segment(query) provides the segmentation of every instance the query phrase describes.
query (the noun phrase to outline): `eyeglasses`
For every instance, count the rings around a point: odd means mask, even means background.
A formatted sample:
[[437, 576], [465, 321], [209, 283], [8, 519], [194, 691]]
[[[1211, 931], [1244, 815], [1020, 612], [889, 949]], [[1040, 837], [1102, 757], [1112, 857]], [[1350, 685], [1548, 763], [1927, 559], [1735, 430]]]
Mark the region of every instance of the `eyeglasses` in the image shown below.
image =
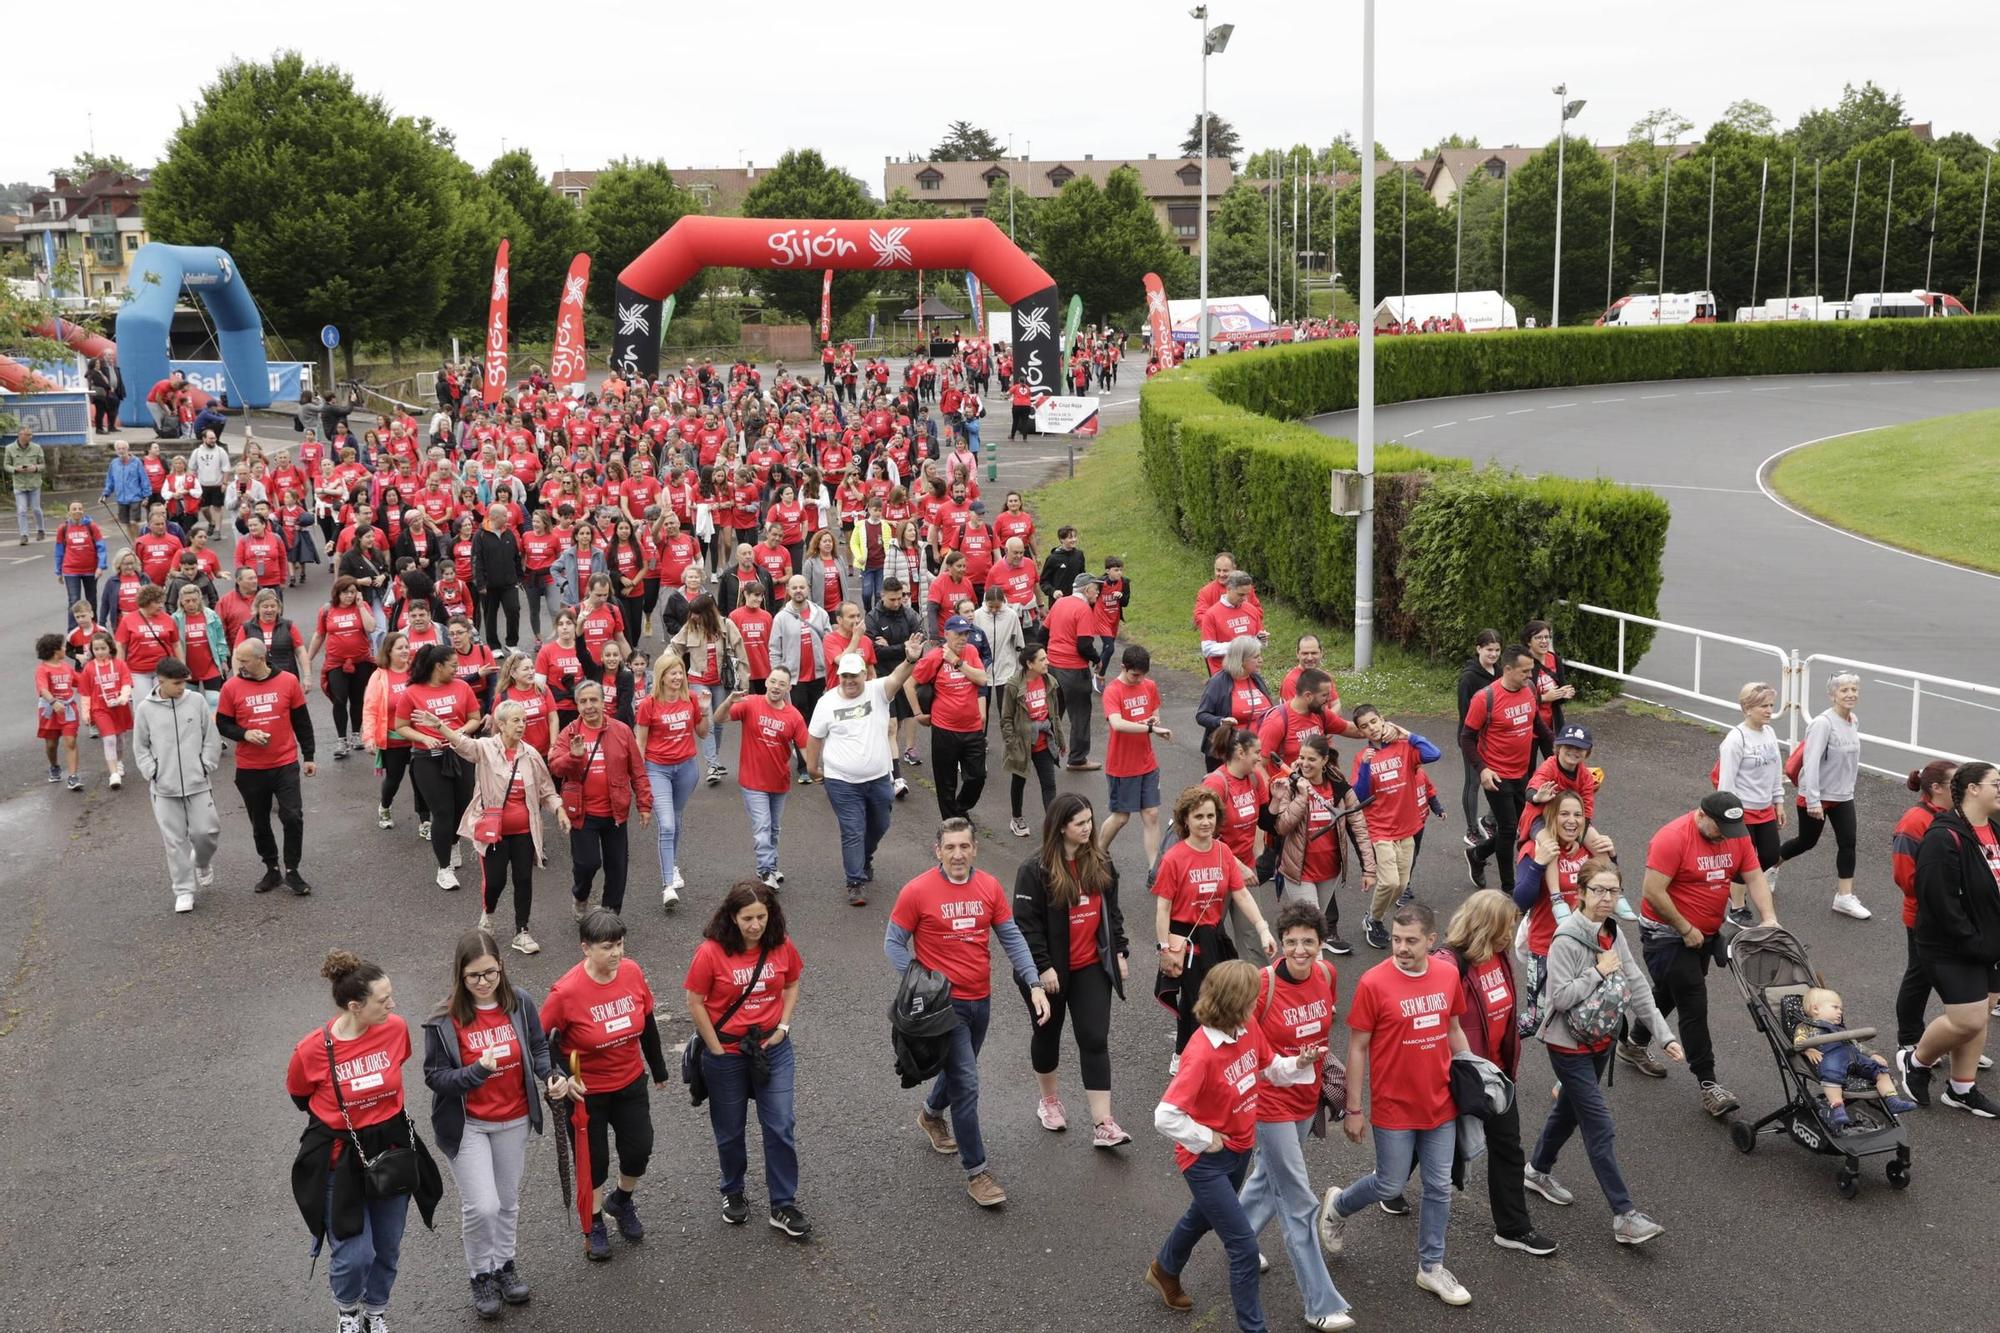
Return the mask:
[[1595, 896], [1616, 897], [1621, 890], [1616, 886], [1600, 886], [1590, 885], [1584, 887], [1583, 894]]
[[486, 985], [495, 983], [501, 975], [500, 970], [496, 968], [464, 973], [464, 979], [468, 984], [477, 985]]

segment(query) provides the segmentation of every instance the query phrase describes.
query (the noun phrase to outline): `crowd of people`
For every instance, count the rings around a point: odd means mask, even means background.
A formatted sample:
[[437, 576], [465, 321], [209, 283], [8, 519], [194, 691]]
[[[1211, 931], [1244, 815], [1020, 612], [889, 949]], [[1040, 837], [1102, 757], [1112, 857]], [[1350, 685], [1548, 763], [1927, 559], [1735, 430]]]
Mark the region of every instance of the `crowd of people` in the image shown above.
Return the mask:
[[[770, 1226], [805, 1238], [790, 1039], [808, 950], [788, 930], [784, 903], [827, 890], [785, 876], [786, 803], [818, 785], [839, 829], [842, 892], [855, 909], [877, 894], [875, 856], [899, 811], [923, 826], [935, 865], [890, 892], [882, 945], [904, 1086], [927, 1085], [914, 1125], [983, 1208], [1008, 1199], [980, 1130], [980, 1054], [993, 1024], [993, 940], [1022, 999], [1041, 1128], [1065, 1132], [1061, 1030], [1073, 1039], [1093, 1148], [1131, 1146], [1112, 1109], [1111, 1002], [1128, 991], [1133, 941], [1111, 848], [1136, 817], [1150, 898], [1154, 996], [1177, 1017], [1166, 1092], [1153, 1111], [1191, 1196], [1143, 1279], [1174, 1310], [1193, 1306], [1181, 1278], [1202, 1235], [1222, 1239], [1238, 1327], [1264, 1329], [1261, 1234], [1275, 1216], [1310, 1327], [1354, 1325], [1332, 1276], [1358, 1214], [1404, 1212], [1419, 1179], [1416, 1284], [1453, 1306], [1472, 1298], [1444, 1264], [1447, 1218], [1465, 1158], [1485, 1154], [1495, 1244], [1531, 1256], [1554, 1253], [1527, 1202], [1572, 1206], [1555, 1164], [1579, 1131], [1619, 1245], [1662, 1235], [1625, 1183], [1600, 1082], [1612, 1060], [1654, 1079], [1685, 1061], [1709, 1116], [1734, 1112], [1708, 1028], [1706, 977], [1733, 927], [1776, 923], [1778, 868], [1835, 834], [1839, 914], [1867, 918], [1855, 889], [1859, 680], [1843, 676], [1789, 760], [1770, 727], [1775, 692], [1753, 682], [1704, 795], [1625, 858], [1600, 827], [1606, 782], [1548, 623], [1481, 635], [1463, 672], [1457, 733], [1439, 743], [1340, 693], [1312, 635], [1276, 671], [1254, 577], [1221, 552], [1186, 622], [1211, 675], [1197, 697], [1166, 698], [1146, 646], [1124, 640], [1134, 588], [1116, 555], [1090, 568], [1074, 523], [1047, 532], [1018, 492], [981, 490], [975, 426], [983, 376], [964, 354], [936, 365], [937, 409], [917, 377], [846, 392], [839, 348], [821, 377], [688, 363], [654, 383], [613, 378], [580, 398], [528, 383], [491, 406], [461, 390], [432, 417], [232, 452], [214, 436], [156, 468], [120, 447], [106, 481], [107, 525], [73, 504], [53, 535], [67, 624], [37, 640], [37, 725], [53, 783], [84, 789], [82, 739], [98, 741], [106, 786], [123, 787], [127, 752], [152, 801], [175, 913], [192, 913], [216, 881], [217, 786], [228, 763], [263, 871], [253, 890], [306, 896], [307, 791], [321, 757], [372, 762], [375, 826], [413, 824], [441, 892], [473, 869], [481, 909], [452, 951], [446, 998], [422, 1024], [431, 1136], [457, 1188], [471, 1303], [483, 1319], [531, 1299], [515, 1237], [526, 1144], [546, 1131], [573, 1150], [585, 1256], [601, 1262], [646, 1234], [636, 1200], [655, 1145], [650, 1089], [670, 1081], [653, 980], [626, 951], [631, 878], [657, 872], [663, 911], [699, 901], [706, 923], [681, 985], [693, 1031], [679, 1075], [709, 1107], [723, 1222], [747, 1221], [747, 1108], [756, 1102]], [[409, 1202], [430, 1222], [444, 1179], [403, 1105], [401, 1068], [415, 1050], [384, 969], [337, 949], [325, 961], [334, 1012], [293, 1050], [286, 1087], [308, 1119], [292, 1177], [305, 1225], [325, 1245], [341, 1333], [383, 1333]], [[1989, 764], [1931, 764], [1911, 779], [1921, 798], [1895, 834], [1910, 967], [1897, 1003], [1899, 1089], [1913, 1102], [1996, 1115], [1975, 1079], [2000, 981], [2000, 778]], [[1425, 828], [1447, 808], [1428, 770], [1452, 744], [1463, 756], [1466, 896], [1445, 922], [1414, 891]], [[578, 962], [540, 1000], [508, 979], [508, 955], [534, 956], [534, 880], [564, 856]], [[683, 863], [692, 829], [714, 830], [725, 780], [746, 812], [740, 872], [703, 885]], [[1007, 888], [978, 829], [997, 726], [1018, 865]], [[1305, 1142], [1335, 1119], [1375, 1165], [1345, 1189], [1313, 1182]], [[1512, 1091], [1529, 1037], [1542, 1042], [1558, 1090], [1532, 1146]], [[1186, 717], [1199, 730], [1207, 777], [1163, 791], [1160, 753]], [[1371, 957], [1341, 995], [1343, 897]], [[927, 769], [937, 816], [909, 816], [912, 775]]]

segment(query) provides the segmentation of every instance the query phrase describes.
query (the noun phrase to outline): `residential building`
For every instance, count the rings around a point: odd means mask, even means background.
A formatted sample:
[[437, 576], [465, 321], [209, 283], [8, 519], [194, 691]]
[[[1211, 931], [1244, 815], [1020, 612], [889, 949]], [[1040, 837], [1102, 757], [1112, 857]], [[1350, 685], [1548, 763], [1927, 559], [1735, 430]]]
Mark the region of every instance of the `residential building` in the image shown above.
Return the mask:
[[[981, 161], [884, 160], [884, 198], [900, 187], [918, 200], [933, 203], [948, 212], [983, 217], [994, 185], [1008, 181], [1032, 199], [1053, 198], [1069, 180], [1086, 175], [1101, 187], [1116, 168], [1130, 167], [1138, 174], [1142, 191], [1160, 220], [1187, 253], [1194, 251], [1200, 218], [1201, 164], [1198, 158], [1149, 155], [1143, 159], [1098, 159], [1088, 153], [1079, 159], [1030, 160], [1026, 157]], [[1209, 216], [1213, 222], [1216, 200], [1233, 185], [1236, 176], [1227, 158], [1210, 158], [1208, 166]]]
[[[59, 295], [88, 301], [118, 294], [129, 288], [128, 259], [149, 240], [142, 205], [147, 182], [143, 176], [101, 171], [80, 182], [58, 175], [50, 188], [28, 196], [28, 215], [15, 224], [38, 279], [49, 283]], [[53, 273], [48, 262], [53, 250]]]
[[[677, 184], [693, 193], [706, 213], [731, 214], [740, 212], [744, 198], [758, 178], [758, 170], [752, 162], [740, 168], [669, 168], [670, 174]], [[550, 185], [580, 209], [601, 172], [560, 170], [552, 173]]]

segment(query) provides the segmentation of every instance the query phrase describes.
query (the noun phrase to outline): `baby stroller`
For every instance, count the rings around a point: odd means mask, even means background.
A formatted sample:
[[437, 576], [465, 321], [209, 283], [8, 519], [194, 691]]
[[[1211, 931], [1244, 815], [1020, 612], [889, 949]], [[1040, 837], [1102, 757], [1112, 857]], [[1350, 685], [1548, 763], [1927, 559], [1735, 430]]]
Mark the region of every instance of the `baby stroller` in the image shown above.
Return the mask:
[[1858, 1192], [1862, 1158], [1889, 1155], [1885, 1173], [1892, 1188], [1905, 1189], [1910, 1185], [1910, 1150], [1905, 1130], [1894, 1112], [1882, 1103], [1872, 1086], [1852, 1077], [1843, 1092], [1850, 1124], [1837, 1135], [1824, 1120], [1819, 1072], [1804, 1051], [1843, 1040], [1867, 1041], [1877, 1035], [1874, 1028], [1847, 1029], [1795, 1043], [1793, 1035], [1802, 1020], [1804, 992], [1820, 983], [1802, 943], [1783, 927], [1746, 927], [1735, 935], [1731, 948], [1732, 969], [1754, 1024], [1770, 1045], [1787, 1098], [1784, 1104], [1755, 1122], [1732, 1121], [1732, 1141], [1741, 1153], [1752, 1154], [1761, 1135], [1783, 1133], [1813, 1152], [1844, 1159], [1834, 1182], [1841, 1196], [1852, 1199]]

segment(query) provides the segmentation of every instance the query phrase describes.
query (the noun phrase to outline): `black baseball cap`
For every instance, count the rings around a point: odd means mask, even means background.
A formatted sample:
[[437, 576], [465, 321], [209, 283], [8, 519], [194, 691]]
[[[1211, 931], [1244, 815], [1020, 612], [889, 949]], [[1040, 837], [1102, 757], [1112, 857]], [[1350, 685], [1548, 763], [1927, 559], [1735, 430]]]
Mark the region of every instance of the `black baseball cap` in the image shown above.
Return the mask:
[[1699, 811], [1714, 822], [1723, 836], [1732, 837], [1745, 835], [1747, 830], [1743, 817], [1744, 812], [1736, 793], [1720, 790], [1706, 795], [1699, 804]]

